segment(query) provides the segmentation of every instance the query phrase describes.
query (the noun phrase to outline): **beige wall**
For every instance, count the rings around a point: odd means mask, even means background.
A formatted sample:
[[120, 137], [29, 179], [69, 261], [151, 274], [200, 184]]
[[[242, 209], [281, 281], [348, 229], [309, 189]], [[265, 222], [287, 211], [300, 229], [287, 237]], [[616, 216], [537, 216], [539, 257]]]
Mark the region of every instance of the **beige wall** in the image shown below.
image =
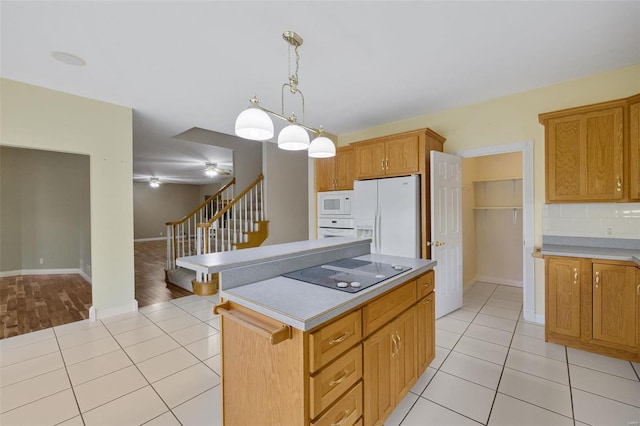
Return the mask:
[[[530, 140], [534, 140], [534, 172], [535, 198], [534, 231], [535, 245], [540, 245], [542, 241], [542, 207], [544, 203], [544, 127], [538, 123], [538, 114], [587, 104], [626, 97], [640, 92], [640, 64], [608, 72], [533, 90], [463, 107], [392, 123], [340, 136], [339, 146], [347, 145], [351, 142], [419, 128], [428, 127], [447, 138], [444, 148], [445, 152], [453, 153], [464, 150]], [[544, 312], [544, 276], [543, 261], [536, 260], [535, 280], [536, 284], [536, 313], [541, 316]]]
[[203, 201], [200, 196], [201, 186], [197, 185], [171, 184], [162, 184], [157, 188], [151, 188], [147, 182], [134, 182], [133, 187], [134, 237], [138, 239], [156, 238], [166, 236], [166, 222], [179, 220], [189, 213]]
[[10, 146], [90, 155], [90, 183], [92, 279], [93, 314], [99, 317], [105, 314], [135, 309], [134, 288], [132, 164], [132, 112], [129, 108], [84, 98], [1, 78], [0, 102], [1, 110], [0, 144]]
[[265, 185], [266, 214], [269, 221], [269, 236], [263, 245], [270, 245], [296, 241], [307, 240], [309, 235], [308, 172], [308, 158], [307, 151], [287, 151], [279, 149], [275, 143], [263, 142], [263, 150]]
[[54, 274], [56, 270], [75, 270], [91, 277], [91, 262], [89, 156], [0, 146], [0, 182], [2, 198], [0, 202], [0, 273], [26, 274], [44, 270]]

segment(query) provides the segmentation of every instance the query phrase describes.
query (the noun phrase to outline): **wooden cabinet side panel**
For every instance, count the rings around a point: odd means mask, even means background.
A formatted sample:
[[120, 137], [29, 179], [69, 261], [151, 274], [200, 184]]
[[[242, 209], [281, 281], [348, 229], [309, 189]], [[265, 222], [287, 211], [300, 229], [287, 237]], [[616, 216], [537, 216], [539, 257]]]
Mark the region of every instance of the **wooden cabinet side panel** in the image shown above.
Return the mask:
[[[222, 317], [222, 349], [223, 421], [226, 426], [254, 424], [257, 418], [265, 425], [301, 425], [308, 424], [308, 412], [305, 408], [308, 394], [304, 372], [305, 360], [305, 349], [303, 332], [294, 328], [292, 338], [273, 346], [267, 338], [231, 319]], [[274, 392], [274, 389], [286, 389], [286, 392]]]
[[[623, 128], [623, 107], [587, 114], [584, 120], [586, 133], [585, 140], [586, 170], [583, 174], [584, 180], [584, 189], [582, 198], [598, 200], [615, 200], [623, 198], [623, 146], [623, 139], [624, 135]], [[617, 186], [620, 181], [620, 187]]]
[[636, 201], [640, 199], [640, 101], [630, 105], [629, 110], [629, 157], [628, 161], [629, 167], [628, 179], [629, 189], [629, 198]]
[[580, 259], [556, 257], [549, 257], [546, 261], [546, 319], [547, 329], [551, 332], [574, 337], [580, 337], [581, 326], [580, 321], [580, 311], [581, 303], [580, 294], [581, 264]]
[[635, 268], [630, 266], [608, 265], [594, 262], [593, 267], [594, 280], [593, 299], [593, 339], [628, 346], [635, 346], [637, 334], [636, 301], [636, 285]]

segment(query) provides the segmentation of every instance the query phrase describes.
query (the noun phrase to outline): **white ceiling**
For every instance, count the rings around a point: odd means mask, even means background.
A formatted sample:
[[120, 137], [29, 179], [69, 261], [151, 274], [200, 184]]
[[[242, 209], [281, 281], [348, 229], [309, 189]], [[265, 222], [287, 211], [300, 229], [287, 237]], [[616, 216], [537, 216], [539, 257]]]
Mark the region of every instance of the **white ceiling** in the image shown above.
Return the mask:
[[[1, 75], [3, 77], [134, 108], [134, 177], [141, 180], [155, 175], [172, 182], [201, 183], [204, 161], [231, 164], [232, 151], [172, 138], [194, 126], [233, 135], [235, 118], [255, 92], [267, 108], [280, 111], [280, 90], [288, 75], [288, 45], [280, 35], [289, 29], [303, 36], [299, 76], [306, 103], [306, 124], [340, 135], [382, 124], [439, 111], [640, 63], [640, 1], [514, 1], [510, 2], [362, 1], [74, 1], [1, 1]], [[86, 59], [86, 67], [73, 67], [51, 59], [51, 51], [67, 51]], [[300, 116], [295, 98], [285, 105]]]

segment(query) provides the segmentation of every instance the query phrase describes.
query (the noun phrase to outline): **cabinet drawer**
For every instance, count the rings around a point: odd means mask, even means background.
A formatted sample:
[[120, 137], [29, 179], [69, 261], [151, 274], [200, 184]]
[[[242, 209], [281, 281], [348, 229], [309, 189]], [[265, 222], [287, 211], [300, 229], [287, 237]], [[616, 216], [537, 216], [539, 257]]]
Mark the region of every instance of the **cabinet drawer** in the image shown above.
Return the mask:
[[362, 337], [362, 326], [361, 311], [358, 310], [326, 326], [315, 332], [311, 333], [309, 340], [310, 357], [309, 358], [309, 371], [313, 373], [332, 360], [360, 341]]
[[433, 291], [434, 291], [435, 281], [435, 275], [433, 269], [425, 274], [417, 278], [417, 291], [418, 297], [417, 295], [418, 301], [424, 297]]
[[362, 382], [360, 382], [346, 394], [321, 417], [310, 424], [313, 426], [335, 425], [348, 426], [362, 424], [361, 418], [363, 409]]
[[[348, 389], [362, 378], [362, 346], [358, 345], [315, 375], [310, 378], [310, 412], [312, 419], [318, 415], [336, 400]], [[359, 415], [353, 418], [357, 419]]]
[[396, 316], [412, 305], [416, 302], [416, 280], [407, 283], [370, 303], [363, 308], [363, 315], [364, 335], [366, 336], [393, 319]]

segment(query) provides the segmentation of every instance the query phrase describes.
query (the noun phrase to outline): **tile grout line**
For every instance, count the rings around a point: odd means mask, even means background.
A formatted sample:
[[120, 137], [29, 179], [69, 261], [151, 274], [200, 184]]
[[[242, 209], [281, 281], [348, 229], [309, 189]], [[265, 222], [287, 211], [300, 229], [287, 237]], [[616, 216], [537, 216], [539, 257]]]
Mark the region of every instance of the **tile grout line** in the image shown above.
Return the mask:
[[[80, 418], [83, 424], [86, 425], [82, 411], [79, 405], [78, 399], [76, 393], [76, 391], [70, 376], [65, 359], [63, 355], [55, 328], [53, 328], [53, 332], [55, 337], [59, 352], [62, 359], [63, 364], [67, 378], [69, 382], [70, 388], [74, 397]], [[71, 419], [67, 419], [66, 421]], [[72, 417], [73, 418], [76, 416]]]

